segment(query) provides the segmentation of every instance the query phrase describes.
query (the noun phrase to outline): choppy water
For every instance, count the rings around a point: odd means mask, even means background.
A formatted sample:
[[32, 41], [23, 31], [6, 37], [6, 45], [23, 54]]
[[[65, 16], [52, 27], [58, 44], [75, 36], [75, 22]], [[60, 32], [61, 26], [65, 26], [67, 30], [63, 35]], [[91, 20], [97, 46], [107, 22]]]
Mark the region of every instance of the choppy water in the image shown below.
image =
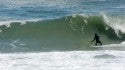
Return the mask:
[[98, 14], [102, 12], [103, 12], [114, 15], [124, 15], [125, 11], [125, 4], [124, 6], [125, 1], [123, 0], [34, 0], [36, 1], [32, 0], [27, 0], [29, 1], [23, 0], [15, 0], [17, 1], [13, 0], [0, 0], [1, 1], [0, 4], [0, 15], [1, 19], [0, 20], [3, 21], [7, 21], [11, 20], [9, 21], [16, 20], [28, 20], [41, 19], [54, 18], [68, 15], [73, 14], [77, 14], [81, 13], [88, 14]]

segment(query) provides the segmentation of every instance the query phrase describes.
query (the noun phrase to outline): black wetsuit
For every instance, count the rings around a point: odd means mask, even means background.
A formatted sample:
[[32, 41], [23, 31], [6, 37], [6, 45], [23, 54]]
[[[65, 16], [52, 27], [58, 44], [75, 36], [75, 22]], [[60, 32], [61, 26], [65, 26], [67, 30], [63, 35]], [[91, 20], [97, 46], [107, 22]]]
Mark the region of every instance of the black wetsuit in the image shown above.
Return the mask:
[[102, 45], [102, 41], [101, 43], [99, 36], [97, 35], [96, 34], [92, 42], [96, 40], [95, 46], [96, 45], [99, 43], [101, 44], [99, 45]]

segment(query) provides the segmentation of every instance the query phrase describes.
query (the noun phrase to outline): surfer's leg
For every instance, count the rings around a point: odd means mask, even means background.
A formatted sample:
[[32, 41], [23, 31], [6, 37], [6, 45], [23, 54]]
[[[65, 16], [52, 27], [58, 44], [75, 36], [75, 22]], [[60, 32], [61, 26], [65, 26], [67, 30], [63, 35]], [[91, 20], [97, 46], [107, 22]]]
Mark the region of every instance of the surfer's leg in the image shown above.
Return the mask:
[[102, 44], [101, 40], [100, 42], [99, 42], [101, 46]]
[[95, 46], [97, 46], [97, 43], [95, 43]]

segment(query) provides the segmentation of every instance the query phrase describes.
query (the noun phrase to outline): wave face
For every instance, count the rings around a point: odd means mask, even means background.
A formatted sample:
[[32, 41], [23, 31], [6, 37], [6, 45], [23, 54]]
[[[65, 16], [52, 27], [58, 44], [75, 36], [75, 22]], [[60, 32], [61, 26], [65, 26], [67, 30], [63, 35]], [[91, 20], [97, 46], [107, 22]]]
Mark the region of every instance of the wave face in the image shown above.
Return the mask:
[[[1, 25], [0, 28], [0, 43], [1, 47], [0, 48], [0, 52], [20, 52], [39, 51], [61, 51], [84, 50], [94, 50], [99, 48], [93, 48], [89, 46], [95, 43], [90, 43], [90, 42], [93, 38], [95, 33], [99, 34], [103, 43], [104, 44], [119, 43], [123, 41], [124, 39], [124, 35], [125, 34], [121, 33], [116, 34], [115, 30], [111, 26], [106, 23], [106, 17], [104, 16], [95, 16], [71, 15], [73, 16], [68, 16], [56, 19], [45, 20], [41, 21], [33, 22], [26, 22], [26, 23], [22, 25], [20, 22], [14, 22], [10, 24], [10, 28], [5, 25]], [[121, 37], [117, 36], [119, 35], [123, 36]]]

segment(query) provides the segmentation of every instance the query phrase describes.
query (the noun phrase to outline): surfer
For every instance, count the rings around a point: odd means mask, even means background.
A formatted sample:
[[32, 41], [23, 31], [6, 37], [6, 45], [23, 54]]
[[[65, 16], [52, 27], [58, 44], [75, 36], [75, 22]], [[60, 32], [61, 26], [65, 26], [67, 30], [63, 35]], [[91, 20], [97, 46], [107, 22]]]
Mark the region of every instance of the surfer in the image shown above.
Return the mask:
[[99, 42], [101, 46], [102, 44], [102, 42], [101, 42], [99, 37], [96, 33], [94, 38], [91, 42], [95, 41], [96, 39], [96, 41], [95, 45], [96, 47]]

